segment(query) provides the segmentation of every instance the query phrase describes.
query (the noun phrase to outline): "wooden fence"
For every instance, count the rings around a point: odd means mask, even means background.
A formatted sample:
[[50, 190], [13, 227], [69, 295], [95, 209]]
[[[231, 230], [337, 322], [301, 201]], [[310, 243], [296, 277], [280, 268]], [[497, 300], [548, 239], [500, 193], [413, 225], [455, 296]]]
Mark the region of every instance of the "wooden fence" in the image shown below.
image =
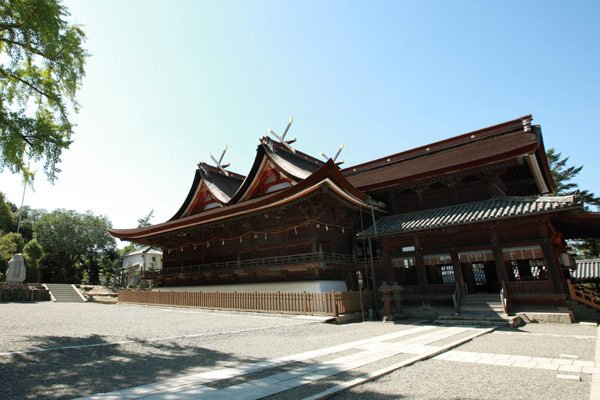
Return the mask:
[[[186, 292], [164, 291], [122, 291], [118, 293], [118, 302], [144, 304], [176, 306], [245, 311], [338, 316], [338, 315], [352, 313], [361, 311], [361, 298], [359, 292], [336, 292], [312, 293], [252, 292], [248, 293], [240, 292]], [[364, 310], [371, 308], [372, 298], [372, 291], [363, 291], [362, 298]]]

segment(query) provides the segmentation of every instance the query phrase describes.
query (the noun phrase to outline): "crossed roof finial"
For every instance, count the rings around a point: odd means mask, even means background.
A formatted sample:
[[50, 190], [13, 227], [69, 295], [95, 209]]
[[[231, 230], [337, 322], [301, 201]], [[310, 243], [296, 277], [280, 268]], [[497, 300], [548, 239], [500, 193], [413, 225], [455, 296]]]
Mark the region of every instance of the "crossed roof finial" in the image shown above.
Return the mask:
[[[337, 159], [344, 147], [344, 144], [341, 144], [335, 155], [332, 159], [333, 161], [336, 165], [340, 165], [344, 163], [344, 161], [342, 160], [338, 162], [336, 162]], [[320, 153], [322, 157], [326, 160], [330, 159], [329, 158], [325, 153], [321, 151]]]
[[223, 164], [222, 165], [222, 161], [226, 152], [229, 146], [225, 145], [225, 147], [218, 161], [210, 152], [209, 154], [210, 158], [215, 162], [216, 166], [225, 176], [229, 176], [229, 172], [224, 169], [228, 167], [229, 167], [231, 163]]
[[290, 145], [296, 142], [296, 138], [291, 139], [289, 140], [285, 140], [285, 138], [293, 121], [293, 117], [290, 117], [287, 125], [282, 135], [283, 136], [280, 136], [271, 128], [268, 129], [268, 132], [272, 135], [283, 145], [289, 150], [293, 153], [297, 151]]

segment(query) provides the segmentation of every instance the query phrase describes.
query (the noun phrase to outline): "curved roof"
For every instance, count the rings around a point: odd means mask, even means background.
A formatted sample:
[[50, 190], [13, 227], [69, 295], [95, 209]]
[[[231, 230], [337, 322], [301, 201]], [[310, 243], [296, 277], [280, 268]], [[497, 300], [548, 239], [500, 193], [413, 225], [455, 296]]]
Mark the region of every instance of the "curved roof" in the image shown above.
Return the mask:
[[196, 213], [195, 207], [202, 201], [201, 197], [204, 190], [208, 191], [215, 202], [222, 206], [228, 203], [233, 195], [240, 186], [245, 176], [233, 172], [227, 171], [227, 175], [219, 169], [202, 162], [198, 164], [198, 168], [195, 172], [194, 180], [187, 196], [184, 202], [180, 208], [170, 220], [178, 219]]
[[208, 210], [201, 213], [184, 217], [148, 227], [132, 229], [109, 229], [110, 234], [118, 238], [126, 240], [135, 240], [196, 227], [201, 225], [258, 211], [277, 207], [281, 205], [301, 198], [320, 190], [327, 190], [350, 205], [357, 207], [368, 207], [366, 195], [352, 186], [341, 173], [333, 161], [329, 161], [301, 182], [278, 191], [227, 206]]
[[490, 221], [571, 210], [582, 211], [584, 206], [576, 200], [573, 195], [565, 196], [515, 197], [503, 197], [433, 209], [423, 210], [404, 214], [382, 217], [376, 224], [376, 232], [373, 225], [357, 235], [361, 237], [370, 237], [444, 228]]
[[341, 171], [354, 186], [362, 190], [372, 190], [405, 183], [410, 183], [418, 180], [471, 168], [474, 168], [513, 159], [520, 156], [529, 156], [533, 157], [529, 162], [534, 174], [539, 173], [536, 177], [541, 192], [546, 193], [552, 190], [555, 186], [545, 159], [545, 152], [539, 126], [531, 126], [532, 115], [527, 115], [514, 120], [457, 136], [347, 168]]
[[230, 204], [248, 200], [253, 197], [253, 193], [256, 186], [269, 161], [280, 172], [290, 179], [293, 185], [307, 178], [314, 172], [323, 166], [324, 162], [297, 150], [294, 153], [282, 144], [273, 140], [268, 137], [263, 137], [257, 149], [254, 162], [249, 173], [235, 194], [231, 197]]

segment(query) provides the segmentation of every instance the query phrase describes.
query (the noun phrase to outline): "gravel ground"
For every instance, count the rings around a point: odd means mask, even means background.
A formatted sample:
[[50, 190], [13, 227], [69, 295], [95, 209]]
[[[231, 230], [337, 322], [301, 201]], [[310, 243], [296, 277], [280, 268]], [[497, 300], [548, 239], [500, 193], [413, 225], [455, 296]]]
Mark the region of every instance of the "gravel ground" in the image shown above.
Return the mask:
[[[407, 325], [374, 323], [334, 325], [283, 316], [206, 312], [188, 309], [71, 303], [44, 303], [2, 303], [2, 314], [6, 321], [0, 331], [0, 353], [50, 349], [54, 350], [0, 355], [0, 374], [2, 381], [0, 388], [0, 399], [39, 398], [70, 398], [83, 395], [116, 390], [209, 370], [269, 359], [412, 328]], [[63, 348], [88, 345], [94, 347]], [[192, 337], [180, 337], [185, 335], [197, 335]]]
[[[596, 342], [596, 327], [581, 327], [577, 330], [572, 330], [571, 326], [549, 325], [530, 325], [520, 333], [511, 334], [506, 331], [494, 332], [467, 343], [456, 350], [465, 351], [520, 355], [538, 357], [560, 358], [561, 354], [577, 356], [578, 360], [593, 361]], [[578, 338], [571, 336], [578, 334]]]
[[[35, 304], [11, 303], [0, 306], [5, 321], [0, 332], [0, 353], [11, 353], [0, 355], [0, 399], [18, 399], [25, 398], [48, 399], [68, 398], [117, 390], [200, 372], [270, 359], [413, 328], [413, 325], [373, 322], [339, 325], [326, 324], [285, 316], [212, 312], [187, 309], [93, 304], [44, 302]], [[408, 398], [525, 398], [529, 400], [561, 398], [588, 399], [591, 375], [582, 374], [583, 382], [556, 380], [556, 372], [433, 360], [429, 359], [353, 389], [339, 397], [387, 399]], [[580, 360], [592, 360], [595, 346], [596, 326], [528, 325], [517, 330], [482, 335], [456, 350], [524, 354], [541, 357], [568, 354], [578, 355]], [[330, 384], [381, 368], [408, 356], [400, 355], [348, 372], [294, 392], [279, 395], [274, 398], [297, 398], [323, 390]], [[304, 361], [300, 365], [339, 357], [349, 352], [345, 352]], [[255, 378], [271, 374], [278, 370], [257, 372]], [[228, 381], [226, 386], [248, 380], [246, 378]]]
[[447, 362], [435, 360], [429, 360], [396, 371], [390, 374], [337, 395], [334, 399], [370, 399], [374, 400], [409, 399], [503, 399], [520, 400], [551, 399], [589, 400], [591, 375], [583, 375], [583, 381], [576, 381], [557, 379], [555, 371], [538, 370], [474, 364]]

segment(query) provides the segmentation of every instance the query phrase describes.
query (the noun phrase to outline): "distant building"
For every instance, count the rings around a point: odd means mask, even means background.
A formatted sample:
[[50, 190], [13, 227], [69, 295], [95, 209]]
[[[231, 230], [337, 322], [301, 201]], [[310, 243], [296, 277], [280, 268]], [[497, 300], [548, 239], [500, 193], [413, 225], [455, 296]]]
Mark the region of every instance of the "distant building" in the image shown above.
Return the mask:
[[121, 270], [122, 274], [122, 284], [125, 286], [137, 286], [140, 282], [140, 277], [143, 273], [150, 272], [159, 273], [162, 269], [162, 251], [151, 246], [147, 246], [135, 250], [124, 255], [122, 259], [122, 266]]
[[[378, 287], [382, 281], [397, 282], [404, 288], [403, 299], [408, 304], [452, 304], [453, 293], [459, 291], [463, 296], [481, 293], [502, 293], [514, 305], [564, 305], [568, 295], [566, 280], [575, 266], [568, 253], [567, 239], [600, 237], [600, 213], [588, 212], [575, 196], [551, 196], [555, 186], [546, 156], [540, 125], [531, 125], [532, 115], [527, 116], [342, 169], [332, 159], [324, 162], [292, 148], [289, 143], [264, 137], [260, 141], [253, 166], [246, 177], [203, 163], [199, 163], [190, 192], [178, 212], [167, 222], [143, 228], [109, 230], [114, 237], [161, 248], [165, 251], [165, 268], [158, 273], [144, 272], [144, 278], [153, 279], [157, 286], [208, 288], [223, 285], [248, 286], [253, 290], [284, 291], [293, 285], [295, 290], [324, 291], [332, 288], [357, 289], [356, 271], [361, 269], [369, 287]], [[367, 137], [364, 145], [377, 137]]]

